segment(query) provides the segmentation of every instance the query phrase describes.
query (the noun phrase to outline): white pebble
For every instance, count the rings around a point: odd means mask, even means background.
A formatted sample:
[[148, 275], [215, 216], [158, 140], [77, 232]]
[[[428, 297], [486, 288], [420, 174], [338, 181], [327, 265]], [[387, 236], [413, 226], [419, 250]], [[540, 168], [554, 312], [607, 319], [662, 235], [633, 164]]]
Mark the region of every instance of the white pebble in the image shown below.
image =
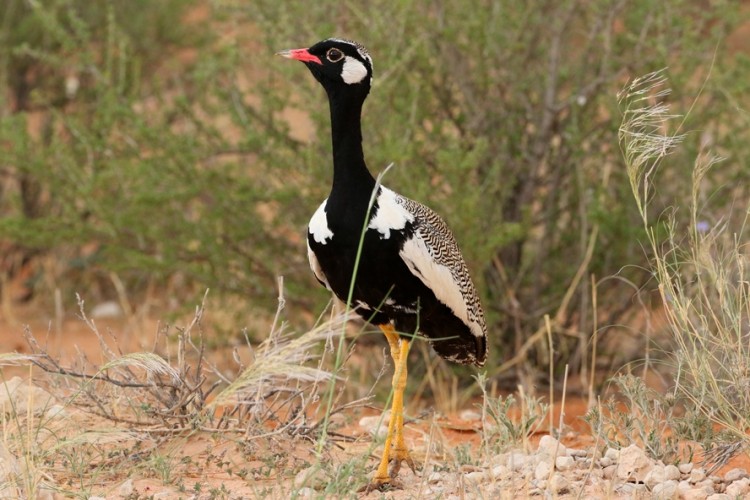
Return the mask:
[[555, 457], [567, 454], [567, 448], [563, 445], [556, 439], [549, 435], [544, 435], [540, 440], [538, 450], [538, 454], [547, 456], [548, 457]]
[[743, 468], [733, 468], [725, 474], [724, 481], [730, 483], [739, 480], [743, 478], [748, 477], [747, 471]]
[[631, 445], [620, 450], [620, 454], [616, 474], [619, 479], [627, 481], [634, 480], [639, 482], [643, 481], [648, 473], [654, 465], [654, 461], [647, 456], [644, 450], [636, 445]]
[[481, 414], [474, 410], [470, 409], [462, 410], [459, 416], [460, 419], [466, 421], [474, 421], [481, 420]]
[[689, 490], [693, 488], [693, 487], [688, 480], [681, 480], [678, 484], [678, 489], [680, 492]]
[[689, 479], [691, 483], [697, 483], [705, 479], [706, 478], [706, 474], [704, 469], [699, 467], [700, 468], [693, 468], [689, 475]]
[[494, 478], [501, 479], [506, 477], [510, 475], [509, 470], [506, 466], [502, 465], [497, 465], [492, 468], [492, 475]]
[[300, 470], [295, 477], [294, 484], [297, 488], [308, 487], [315, 489], [322, 489], [325, 485], [323, 473], [319, 467], [311, 466], [310, 467]]
[[551, 471], [551, 467], [549, 463], [545, 461], [540, 461], [537, 465], [534, 474], [535, 479], [539, 481], [544, 480], [548, 478]]
[[584, 457], [588, 456], [588, 452], [585, 450], [576, 449], [568, 448], [567, 450], [567, 454], [568, 456], [577, 457]]
[[430, 483], [434, 483], [442, 481], [443, 477], [443, 475], [439, 472], [432, 472], [428, 478], [428, 482]]
[[671, 464], [664, 467], [664, 480], [671, 480], [680, 481], [681, 474], [677, 466]]
[[686, 474], [684, 475], [690, 474], [694, 467], [692, 463], [683, 463], [678, 466], [678, 470], [679, 470], [681, 474]]
[[126, 497], [132, 494], [134, 490], [134, 485], [132, 479], [128, 479], [122, 483], [118, 488], [118, 494], [124, 497]]
[[563, 475], [559, 474], [554, 474], [550, 482], [550, 489], [559, 494], [564, 492], [564, 491], [568, 490], [569, 486], [569, 482]]
[[358, 425], [376, 438], [384, 438], [387, 434], [389, 422], [389, 411], [381, 417], [380, 415], [374, 416], [366, 416], [361, 418]]
[[308, 487], [303, 487], [296, 492], [298, 497], [306, 500], [315, 498], [317, 492], [313, 489]]
[[575, 467], [575, 461], [572, 457], [568, 456], [560, 456], [556, 458], [555, 463], [557, 470], [564, 471], [572, 469]]
[[612, 466], [605, 467], [603, 470], [603, 477], [606, 479], [611, 479], [614, 477], [617, 467], [616, 465], [610, 465]]
[[652, 491], [654, 498], [661, 499], [670, 499], [674, 497], [677, 492], [677, 488], [678, 484], [677, 481], [671, 480], [656, 485]]
[[653, 490], [657, 485], [665, 481], [665, 468], [661, 466], [655, 466], [645, 477], [644, 482], [648, 488]]
[[726, 494], [720, 493], [714, 493], [716, 494], [709, 495], [706, 500], [734, 500], [733, 498]]
[[519, 452], [513, 452], [508, 459], [508, 465], [512, 470], [517, 471], [523, 468], [527, 465], [531, 463], [533, 459], [529, 456]]
[[484, 471], [475, 471], [464, 475], [464, 479], [470, 483], [475, 484], [479, 484], [487, 480], [487, 473]]
[[605, 458], [607, 458], [613, 462], [613, 464], [617, 462], [620, 455], [620, 450], [619, 450], [612, 448], [608, 448], [605, 453]]
[[734, 498], [741, 498], [750, 493], [750, 478], [745, 478], [735, 481], [727, 486], [724, 492]]

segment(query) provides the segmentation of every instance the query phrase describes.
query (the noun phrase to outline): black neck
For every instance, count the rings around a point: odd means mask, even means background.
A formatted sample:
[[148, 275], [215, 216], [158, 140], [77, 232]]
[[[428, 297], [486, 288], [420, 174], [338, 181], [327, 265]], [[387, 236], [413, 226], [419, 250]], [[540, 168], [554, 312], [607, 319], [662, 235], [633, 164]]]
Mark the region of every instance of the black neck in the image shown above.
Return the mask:
[[366, 166], [362, 146], [361, 119], [361, 111], [365, 96], [360, 96], [353, 93], [334, 93], [330, 92], [329, 97], [331, 118], [333, 159], [334, 167], [332, 194], [343, 194], [344, 198], [351, 199], [364, 197], [363, 192], [368, 192], [367, 199], [369, 201], [369, 194], [374, 187], [375, 181]]

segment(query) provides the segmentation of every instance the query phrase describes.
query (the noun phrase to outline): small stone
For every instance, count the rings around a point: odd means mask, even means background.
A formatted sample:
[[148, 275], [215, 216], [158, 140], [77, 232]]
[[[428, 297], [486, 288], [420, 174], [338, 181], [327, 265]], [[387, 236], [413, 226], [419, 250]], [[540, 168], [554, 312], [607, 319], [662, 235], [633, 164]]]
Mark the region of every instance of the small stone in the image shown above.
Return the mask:
[[68, 416], [68, 412], [63, 406], [58, 404], [51, 405], [46, 411], [46, 416], [51, 419], [58, 418], [64, 418]]
[[726, 494], [720, 493], [714, 493], [716, 494], [709, 495], [706, 500], [734, 500], [733, 498]]
[[308, 487], [303, 487], [297, 491], [297, 497], [300, 498], [307, 500], [307, 499], [311, 499], [315, 498], [317, 492], [313, 489]]
[[482, 419], [481, 414], [475, 410], [467, 409], [462, 411], [459, 415], [459, 419], [466, 421], [477, 421]]
[[87, 497], [87, 500], [106, 500], [106, 498], [98, 496], [91, 496]]
[[616, 487], [616, 490], [624, 494], [629, 495], [634, 495], [641, 492], [645, 492], [646, 488], [645, 484], [639, 483], [624, 483]]
[[485, 482], [487, 479], [487, 473], [484, 471], [475, 471], [464, 475], [464, 479], [468, 482], [474, 484], [479, 484]]
[[692, 463], [683, 463], [678, 466], [678, 471], [679, 469], [680, 473], [686, 475], [690, 474], [693, 468], [694, 467]]
[[540, 440], [537, 454], [545, 456], [550, 457], [556, 457], [567, 454], [567, 448], [563, 445], [556, 439], [549, 435], [544, 435]]
[[[57, 498], [54, 491], [58, 488], [54, 488], [50, 485], [45, 483], [40, 484], [36, 495], [35, 500], [54, 500]], [[0, 493], [2, 490], [0, 487]]]
[[713, 480], [711, 478], [707, 478], [703, 480], [696, 483], [695, 484], [696, 487], [701, 487], [712, 493], [715, 492], [714, 487], [715, 489], [715, 484]]
[[671, 464], [664, 467], [664, 480], [670, 480], [679, 481], [681, 477], [681, 474], [677, 466]]
[[366, 416], [361, 418], [359, 422], [359, 426], [376, 438], [384, 438], [387, 434], [390, 417], [390, 413], [387, 412], [381, 416]]
[[575, 467], [575, 461], [572, 457], [568, 456], [558, 456], [555, 461], [555, 466], [557, 470], [564, 471], [572, 469]]
[[615, 465], [610, 465], [612, 466], [605, 467], [603, 470], [603, 478], [606, 479], [612, 479], [614, 476], [616, 472], [617, 466]]
[[332, 426], [341, 426], [346, 425], [347, 421], [347, 416], [342, 413], [335, 413], [329, 416], [329, 425]]
[[669, 480], [656, 485], [652, 488], [653, 497], [660, 499], [669, 499], [673, 498], [676, 494], [678, 489], [678, 482], [673, 480]]
[[[597, 478], [598, 479], [602, 479], [603, 477], [603, 470], [595, 467], [596, 468], [591, 469], [590, 472], [590, 476], [592, 479], [592, 483], [596, 483]], [[589, 469], [580, 472], [583, 472], [581, 479], [585, 480], [587, 475], [589, 475]]]
[[680, 495], [681, 499], [688, 500], [706, 500], [709, 494], [711, 494], [702, 488], [691, 488], [686, 490], [681, 490]]
[[497, 465], [492, 468], [492, 477], [496, 478], [497, 479], [501, 479], [509, 476], [510, 475], [510, 471], [509, 470], [506, 466], [502, 465]]
[[634, 480], [640, 482], [644, 480], [646, 476], [653, 466], [653, 461], [648, 458], [644, 450], [635, 445], [631, 445], [620, 450], [620, 455], [619, 462], [617, 466], [616, 476], [622, 480]]
[[726, 494], [733, 498], [741, 498], [747, 495], [750, 491], [750, 478], [745, 478], [735, 481], [727, 486], [725, 490]]
[[508, 459], [508, 466], [514, 471], [518, 471], [522, 469], [526, 465], [531, 463], [533, 459], [529, 456], [519, 452], [513, 452]]
[[688, 480], [681, 480], [678, 484], [678, 491], [680, 491], [680, 492], [692, 489], [693, 487]]
[[317, 490], [322, 489], [325, 485], [322, 471], [319, 467], [311, 466], [310, 467], [300, 470], [295, 477], [294, 484], [296, 488], [308, 487]]
[[725, 482], [729, 483], [748, 477], [748, 473], [746, 469], [742, 468], [733, 468], [726, 473], [724, 479]]
[[649, 489], [654, 490], [655, 486], [665, 481], [665, 468], [661, 466], [655, 466], [645, 477], [644, 481], [646, 485]]
[[551, 479], [549, 486], [551, 490], [558, 494], [563, 493], [569, 489], [569, 482], [563, 475], [559, 474], [554, 474]]
[[602, 468], [605, 468], [611, 466], [615, 462], [611, 459], [605, 456], [600, 459], [599, 463]]
[[118, 494], [124, 497], [126, 497], [132, 494], [134, 490], [134, 485], [132, 479], [128, 479], [122, 483], [118, 488]]
[[620, 454], [620, 450], [619, 450], [612, 448], [608, 448], [605, 453], [604, 457], [609, 459], [611, 462], [615, 463], [618, 461]]
[[585, 450], [567, 448], [567, 455], [573, 457], [584, 457], [588, 456], [588, 452]]
[[123, 311], [119, 303], [112, 301], [107, 301], [95, 305], [91, 310], [89, 314], [92, 319], [117, 318], [123, 316]]
[[54, 399], [51, 394], [40, 388], [29, 384], [16, 375], [9, 380], [0, 382], [0, 408], [5, 407], [10, 407], [22, 409], [24, 417], [30, 407], [34, 415], [40, 415], [46, 413], [54, 404]]
[[551, 467], [549, 463], [545, 461], [540, 461], [537, 465], [534, 474], [535, 479], [539, 481], [546, 480], [549, 476], [551, 471]]
[[432, 472], [428, 478], [428, 483], [436, 483], [442, 481], [443, 477], [443, 475], [439, 472]]
[[700, 468], [693, 468], [689, 475], [689, 479], [691, 483], [697, 483], [705, 479], [706, 478], [706, 474], [704, 469], [699, 467]]

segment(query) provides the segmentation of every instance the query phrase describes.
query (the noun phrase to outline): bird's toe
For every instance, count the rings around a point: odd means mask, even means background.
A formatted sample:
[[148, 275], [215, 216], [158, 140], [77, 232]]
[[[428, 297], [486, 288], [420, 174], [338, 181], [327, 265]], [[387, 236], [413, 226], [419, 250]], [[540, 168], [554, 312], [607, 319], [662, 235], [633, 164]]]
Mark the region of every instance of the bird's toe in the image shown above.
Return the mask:
[[386, 491], [396, 489], [403, 489], [402, 483], [393, 477], [382, 478], [374, 477], [367, 485], [359, 490], [359, 492], [363, 492], [366, 494], [372, 491]]

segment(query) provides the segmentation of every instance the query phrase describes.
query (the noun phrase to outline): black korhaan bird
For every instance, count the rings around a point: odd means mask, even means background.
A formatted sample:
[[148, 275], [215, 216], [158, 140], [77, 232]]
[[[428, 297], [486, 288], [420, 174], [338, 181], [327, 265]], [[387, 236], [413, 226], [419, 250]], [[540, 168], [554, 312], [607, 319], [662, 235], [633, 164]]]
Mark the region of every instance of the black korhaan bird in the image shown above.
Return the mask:
[[[403, 396], [407, 375], [407, 360], [410, 342], [417, 333], [427, 337], [438, 354], [456, 363], [483, 365], [487, 354], [486, 327], [481, 304], [458, 246], [447, 224], [432, 210], [377, 183], [366, 166], [362, 148], [361, 109], [371, 87], [373, 69], [372, 60], [366, 49], [355, 42], [331, 38], [307, 48], [283, 51], [279, 55], [303, 62], [326, 91], [330, 106], [333, 158], [333, 182], [330, 194], [313, 215], [308, 228], [308, 254], [311, 267], [318, 281], [343, 301], [347, 301], [358, 251], [360, 255], [350, 306], [367, 321], [380, 327], [387, 338], [394, 364], [392, 412], [382, 459], [368, 489], [394, 484], [402, 460], [415, 469], [403, 439]], [[367, 227], [360, 250], [363, 226]], [[375, 188], [374, 204], [369, 206]], [[388, 462], [393, 462], [392, 470], [388, 471]]]

